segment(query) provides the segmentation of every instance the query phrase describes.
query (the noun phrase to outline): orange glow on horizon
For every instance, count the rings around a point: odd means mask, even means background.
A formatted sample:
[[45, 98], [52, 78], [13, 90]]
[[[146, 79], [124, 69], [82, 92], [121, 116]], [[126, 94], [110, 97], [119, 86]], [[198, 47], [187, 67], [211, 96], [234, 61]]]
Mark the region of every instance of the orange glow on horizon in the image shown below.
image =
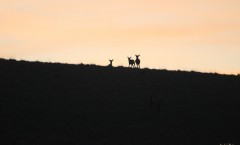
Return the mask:
[[120, 1], [100, 0], [102, 1], [94, 0], [89, 1], [79, 0], [20, 0], [0, 0], [0, 57], [31, 60], [74, 63], [94, 63], [100, 65], [108, 65], [108, 59], [114, 58], [113, 65], [117, 66], [120, 65], [127, 66], [127, 56], [133, 56], [140, 53], [143, 67], [188, 70], [193, 70], [205, 72], [214, 72], [232, 74], [240, 74], [240, 9], [238, 8], [240, 1], [236, 0], [185, 0], [181, 1], [175, 0], [164, 1], [160, 0], [124, 0]]

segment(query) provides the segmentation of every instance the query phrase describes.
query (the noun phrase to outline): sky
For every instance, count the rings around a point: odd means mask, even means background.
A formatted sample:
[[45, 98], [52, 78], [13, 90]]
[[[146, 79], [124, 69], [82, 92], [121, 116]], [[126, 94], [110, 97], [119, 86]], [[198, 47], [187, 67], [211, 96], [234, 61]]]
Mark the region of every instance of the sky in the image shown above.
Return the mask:
[[128, 66], [127, 56], [135, 59], [135, 55], [139, 54], [141, 61], [141, 67], [175, 70], [191, 70], [205, 72], [213, 72], [229, 74], [240, 74], [240, 0], [123, 0], [119, 1], [107, 0], [4, 0], [0, 0], [0, 57], [21, 60], [72, 63], [76, 64], [81, 63], [103, 65], [108, 65], [108, 59], [114, 59], [113, 66]]

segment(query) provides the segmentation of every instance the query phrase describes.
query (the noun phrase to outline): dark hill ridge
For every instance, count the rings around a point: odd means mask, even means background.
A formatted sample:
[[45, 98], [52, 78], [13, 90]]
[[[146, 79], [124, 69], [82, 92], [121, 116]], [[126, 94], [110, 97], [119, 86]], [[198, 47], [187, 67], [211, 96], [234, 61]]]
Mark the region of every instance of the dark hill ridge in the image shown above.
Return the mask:
[[164, 70], [132, 69], [120, 67], [112, 68], [90, 65], [70, 65], [66, 64], [33, 62], [6, 60], [0, 59], [0, 143], [2, 145], [10, 145], [14, 144], [21, 145], [108, 145], [206, 145], [217, 145], [224, 143], [232, 142], [236, 145], [240, 144], [240, 77], [214, 74], [206, 74], [194, 72], [168, 71]]

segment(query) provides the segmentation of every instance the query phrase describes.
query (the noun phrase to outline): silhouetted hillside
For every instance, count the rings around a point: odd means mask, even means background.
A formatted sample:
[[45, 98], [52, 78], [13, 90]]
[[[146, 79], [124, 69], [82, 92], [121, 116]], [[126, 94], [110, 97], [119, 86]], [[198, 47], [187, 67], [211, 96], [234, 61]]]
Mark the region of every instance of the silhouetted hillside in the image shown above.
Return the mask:
[[194, 72], [188, 72], [144, 69], [133, 69], [121, 67], [112, 68], [90, 65], [71, 65], [65, 64], [32, 62], [8, 60], [0, 59], [0, 145], [7, 145], [119, 145], [218, 145], [222, 143], [232, 142], [236, 145], [240, 144], [240, 77], [214, 74], [206, 74]]

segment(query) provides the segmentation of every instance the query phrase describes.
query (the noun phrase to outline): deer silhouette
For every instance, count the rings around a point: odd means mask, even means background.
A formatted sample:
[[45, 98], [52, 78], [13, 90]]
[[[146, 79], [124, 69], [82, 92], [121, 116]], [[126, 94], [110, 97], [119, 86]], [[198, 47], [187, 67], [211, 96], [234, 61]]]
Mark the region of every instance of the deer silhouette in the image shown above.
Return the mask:
[[131, 60], [131, 57], [126, 57], [128, 58], [129, 66], [130, 67], [135, 67], [135, 62], [132, 58]]
[[108, 61], [110, 61], [110, 65], [109, 63], [108, 67], [113, 67], [112, 62], [115, 60], [113, 59]]
[[135, 55], [136, 57], [135, 63], [136, 63], [137, 68], [140, 68], [140, 61], [139, 56], [141, 55]]

